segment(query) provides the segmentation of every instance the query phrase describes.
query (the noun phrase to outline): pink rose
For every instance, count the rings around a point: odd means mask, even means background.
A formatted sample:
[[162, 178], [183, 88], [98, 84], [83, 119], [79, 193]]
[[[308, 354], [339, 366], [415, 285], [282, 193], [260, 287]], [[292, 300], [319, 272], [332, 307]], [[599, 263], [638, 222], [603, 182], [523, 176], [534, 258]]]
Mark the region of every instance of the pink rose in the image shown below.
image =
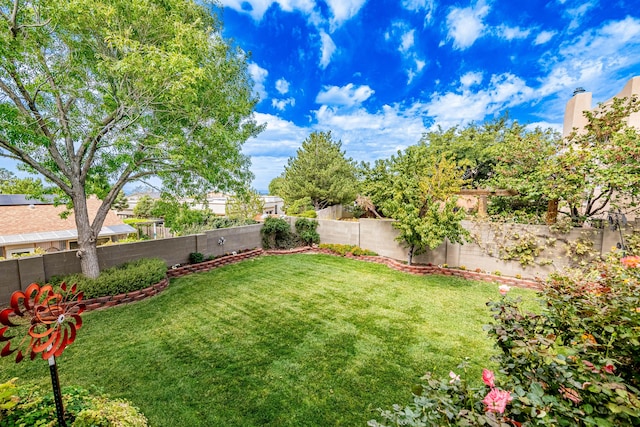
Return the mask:
[[628, 268], [637, 268], [640, 264], [640, 256], [626, 256], [628, 257], [624, 257], [620, 260], [623, 265]]
[[502, 414], [505, 410], [508, 403], [512, 401], [511, 394], [507, 391], [492, 388], [490, 392], [486, 395], [482, 402], [486, 405], [486, 411], [489, 412], [499, 413]]
[[509, 285], [504, 284], [499, 286], [499, 291], [501, 295], [505, 296], [509, 291], [511, 289]]
[[483, 369], [482, 376], [483, 382], [488, 386], [492, 388], [495, 387], [494, 380], [495, 382], [495, 377], [493, 372], [487, 369]]

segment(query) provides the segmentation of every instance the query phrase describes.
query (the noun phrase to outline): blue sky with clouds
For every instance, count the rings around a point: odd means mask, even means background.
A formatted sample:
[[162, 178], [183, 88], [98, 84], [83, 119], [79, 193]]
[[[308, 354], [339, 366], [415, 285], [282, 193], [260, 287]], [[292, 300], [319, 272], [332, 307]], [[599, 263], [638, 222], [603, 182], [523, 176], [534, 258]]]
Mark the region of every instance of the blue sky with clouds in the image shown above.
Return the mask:
[[244, 150], [252, 159], [255, 189], [265, 190], [270, 180], [281, 173], [287, 161], [311, 132], [331, 130], [336, 139], [341, 140], [347, 155], [357, 161], [384, 158], [418, 141], [424, 132], [437, 125], [448, 127], [487, 120], [505, 113], [522, 122], [561, 130], [565, 105], [577, 86], [593, 93], [594, 103], [604, 101], [620, 91], [628, 79], [640, 73], [640, 0], [485, 0], [455, 2], [428, 0], [220, 0], [223, 6], [224, 36], [251, 54], [250, 71], [261, 100], [256, 109], [256, 120], [267, 125], [265, 132], [246, 143]]

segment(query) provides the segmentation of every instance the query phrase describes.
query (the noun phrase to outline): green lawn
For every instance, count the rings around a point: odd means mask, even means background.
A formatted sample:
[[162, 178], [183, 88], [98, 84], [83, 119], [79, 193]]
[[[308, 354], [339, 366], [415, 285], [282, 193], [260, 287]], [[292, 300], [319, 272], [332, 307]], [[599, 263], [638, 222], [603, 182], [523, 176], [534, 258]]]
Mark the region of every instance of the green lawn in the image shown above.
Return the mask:
[[[427, 370], [445, 375], [467, 356], [471, 360], [470, 376], [479, 378], [482, 367], [491, 365], [488, 359], [494, 350], [481, 327], [491, 319], [485, 302], [499, 297], [496, 285], [439, 276], [413, 276], [378, 265], [331, 256], [302, 254], [264, 257], [175, 280], [163, 294], [138, 303], [83, 315], [85, 322], [75, 343], [58, 359], [61, 385], [97, 386], [112, 396], [129, 399], [148, 417], [152, 426], [190, 427], [199, 426], [358, 426], [377, 415], [376, 408], [410, 401], [412, 387]], [[48, 363], [39, 359], [15, 365], [10, 357], [0, 361], [0, 383], [16, 376], [23, 382], [36, 381], [49, 387]], [[517, 294], [534, 297], [531, 291], [513, 290]]]

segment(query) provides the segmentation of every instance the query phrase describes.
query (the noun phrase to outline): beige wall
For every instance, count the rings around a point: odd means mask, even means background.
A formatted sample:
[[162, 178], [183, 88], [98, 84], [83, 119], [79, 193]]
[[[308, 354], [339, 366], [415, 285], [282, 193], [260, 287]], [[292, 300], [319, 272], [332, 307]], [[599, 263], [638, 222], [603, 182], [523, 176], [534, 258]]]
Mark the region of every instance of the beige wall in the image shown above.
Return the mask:
[[[582, 92], [576, 94], [567, 102], [564, 119], [563, 130], [563, 137], [567, 137], [575, 128], [579, 131], [583, 129], [588, 122], [584, 115], [584, 111], [596, 110], [598, 106], [592, 106], [592, 92]], [[640, 76], [635, 76], [628, 81], [619, 93], [603, 103], [605, 105], [613, 102], [613, 98], [630, 98], [634, 96], [640, 96]], [[640, 111], [630, 115], [627, 121], [629, 125], [640, 128]]]
[[[520, 275], [525, 278], [545, 277], [551, 272], [562, 268], [567, 265], [563, 240], [589, 239], [597, 252], [606, 253], [619, 242], [619, 232], [606, 229], [574, 229], [568, 235], [554, 233], [546, 226], [508, 225], [490, 225], [465, 221], [464, 225], [481, 243], [452, 244], [448, 242], [433, 250], [414, 258], [416, 263], [437, 265], [444, 264], [454, 267], [464, 266], [470, 270], [479, 269], [490, 272], [499, 271], [506, 276]], [[261, 247], [261, 224], [214, 230], [203, 234], [98, 247], [100, 268], [105, 269], [134, 259], [156, 257], [165, 260], [168, 266], [186, 263], [191, 252], [200, 252], [206, 255], [218, 256], [236, 251]], [[399, 232], [392, 227], [393, 220], [361, 219], [357, 221], [319, 220], [318, 232], [323, 243], [336, 243], [356, 245], [374, 251], [380, 255], [403, 261], [407, 259], [407, 248], [395, 240]], [[80, 271], [80, 261], [72, 250], [36, 256], [0, 261], [0, 304], [6, 304], [15, 290], [24, 289], [32, 282], [48, 280], [53, 276], [70, 274]], [[523, 267], [516, 261], [505, 261], [497, 257], [498, 242], [505, 240], [501, 235], [530, 233], [540, 240], [557, 239], [555, 246], [547, 245], [537, 259], [550, 259], [553, 265], [536, 265]], [[296, 218], [287, 218], [293, 227]], [[223, 236], [224, 245], [218, 244]]]

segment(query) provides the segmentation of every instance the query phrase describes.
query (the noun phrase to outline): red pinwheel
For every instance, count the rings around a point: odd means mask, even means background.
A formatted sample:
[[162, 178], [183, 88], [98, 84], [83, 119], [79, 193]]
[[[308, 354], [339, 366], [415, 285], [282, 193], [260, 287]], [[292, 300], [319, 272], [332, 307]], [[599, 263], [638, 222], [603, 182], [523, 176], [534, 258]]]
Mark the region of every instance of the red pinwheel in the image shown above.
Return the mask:
[[76, 332], [82, 325], [80, 314], [84, 311], [85, 305], [81, 303], [83, 296], [82, 292], [76, 293], [76, 285], [71, 286], [69, 290], [64, 282], [56, 293], [51, 285], [45, 285], [41, 287], [34, 283], [27, 287], [25, 291], [16, 291], [12, 295], [9, 308], [0, 311], [0, 324], [4, 325], [0, 330], [0, 342], [7, 342], [0, 352], [1, 357], [7, 356], [17, 351], [16, 358], [16, 363], [22, 361], [26, 352], [30, 352], [30, 359], [34, 359], [37, 353], [42, 353], [42, 358], [46, 360], [53, 356], [60, 356], [66, 347], [76, 339]]

